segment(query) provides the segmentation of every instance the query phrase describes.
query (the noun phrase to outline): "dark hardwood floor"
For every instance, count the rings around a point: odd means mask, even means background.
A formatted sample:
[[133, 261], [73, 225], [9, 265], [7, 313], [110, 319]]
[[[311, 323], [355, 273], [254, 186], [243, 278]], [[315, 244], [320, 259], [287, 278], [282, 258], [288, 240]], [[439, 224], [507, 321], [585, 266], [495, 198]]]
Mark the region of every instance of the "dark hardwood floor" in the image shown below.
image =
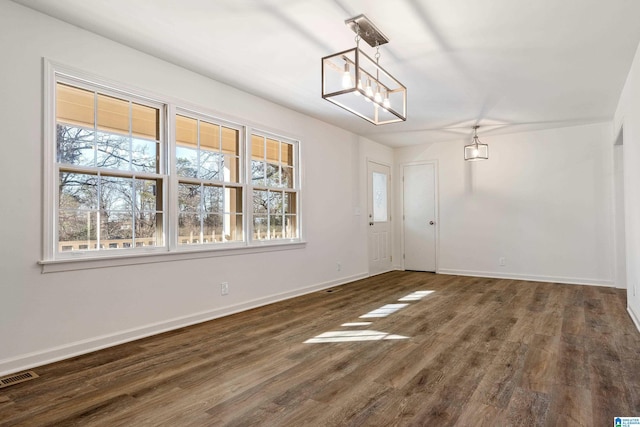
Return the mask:
[[[383, 426], [406, 425], [439, 426], [612, 426], [614, 416], [640, 416], [640, 335], [626, 313], [625, 291], [608, 288], [440, 275], [412, 272], [392, 272], [335, 288], [334, 292], [323, 291], [34, 369], [41, 377], [0, 390], [0, 425], [165, 426], [251, 425], [272, 426]], [[387, 317], [361, 317], [388, 304], [408, 304], [393, 313], [393, 306], [374, 312]], [[397, 301], [415, 291], [435, 291], [420, 299]], [[368, 325], [341, 326], [353, 322], [372, 322]]]

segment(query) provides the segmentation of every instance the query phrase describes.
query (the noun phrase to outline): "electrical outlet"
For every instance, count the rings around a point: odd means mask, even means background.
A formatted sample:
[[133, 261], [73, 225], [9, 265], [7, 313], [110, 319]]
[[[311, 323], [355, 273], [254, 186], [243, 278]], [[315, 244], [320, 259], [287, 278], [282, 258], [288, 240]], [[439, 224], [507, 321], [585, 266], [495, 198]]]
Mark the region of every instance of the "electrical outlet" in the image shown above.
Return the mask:
[[501, 266], [505, 266], [506, 264], [506, 258], [504, 257], [500, 257], [499, 260], [499, 265]]
[[221, 295], [228, 295], [229, 293], [229, 283], [227, 282], [222, 282], [221, 285]]
[[341, 263], [339, 261], [337, 264], [337, 271], [341, 271], [342, 267]]

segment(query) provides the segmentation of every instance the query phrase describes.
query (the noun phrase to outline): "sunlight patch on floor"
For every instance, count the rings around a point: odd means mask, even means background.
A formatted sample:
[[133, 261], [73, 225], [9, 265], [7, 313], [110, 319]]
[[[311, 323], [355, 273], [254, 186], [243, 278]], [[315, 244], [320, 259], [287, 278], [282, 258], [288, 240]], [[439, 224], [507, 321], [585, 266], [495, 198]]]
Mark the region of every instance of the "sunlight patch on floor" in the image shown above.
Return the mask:
[[398, 300], [399, 301], [417, 301], [435, 292], [436, 291], [432, 291], [428, 290], [429, 291], [417, 291], [403, 297]]
[[[348, 330], [344, 331], [331, 331], [323, 333], [303, 342], [306, 343], [327, 343], [344, 342], [365, 341], [398, 340], [407, 339], [410, 337], [372, 330]], [[367, 319], [384, 318], [410, 305], [407, 303], [397, 303], [393, 304], [387, 304], [358, 317], [360, 319]], [[415, 291], [399, 299], [398, 301], [405, 302], [412, 302], [419, 301], [435, 292], [431, 290], [425, 290], [423, 291]], [[369, 326], [374, 322], [363, 321], [343, 323], [341, 327], [352, 327]]]
[[316, 343], [339, 342], [371, 341], [408, 339], [408, 337], [371, 330], [353, 330], [351, 331], [332, 331], [323, 333], [304, 342], [305, 343]]
[[403, 308], [409, 305], [407, 304], [387, 304], [374, 310], [359, 317], [360, 318], [377, 318], [386, 317]]

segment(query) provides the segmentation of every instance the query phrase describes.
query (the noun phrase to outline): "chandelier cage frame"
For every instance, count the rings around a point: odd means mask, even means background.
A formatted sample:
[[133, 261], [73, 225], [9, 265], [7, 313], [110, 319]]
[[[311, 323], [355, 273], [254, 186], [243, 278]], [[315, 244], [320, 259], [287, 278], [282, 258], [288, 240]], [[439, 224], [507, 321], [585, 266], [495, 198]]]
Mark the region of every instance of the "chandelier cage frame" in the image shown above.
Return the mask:
[[[389, 41], [363, 14], [345, 21], [356, 33], [356, 47], [333, 54], [322, 58], [322, 98], [362, 118], [375, 125], [406, 121], [407, 99], [407, 88], [379, 64], [379, 46]], [[375, 60], [362, 51], [359, 47], [360, 38], [364, 40], [371, 46], [376, 48]]]

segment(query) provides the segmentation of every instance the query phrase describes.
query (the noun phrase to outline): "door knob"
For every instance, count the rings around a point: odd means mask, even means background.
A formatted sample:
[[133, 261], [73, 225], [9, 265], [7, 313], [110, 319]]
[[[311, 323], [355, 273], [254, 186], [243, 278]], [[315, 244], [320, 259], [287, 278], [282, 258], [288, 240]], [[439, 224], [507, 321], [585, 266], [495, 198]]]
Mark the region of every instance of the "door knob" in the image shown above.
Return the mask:
[[429, 225], [434, 225], [435, 223], [432, 219], [430, 222], [429, 220]]
[[373, 222], [369, 222], [369, 225], [372, 226], [375, 224]]

